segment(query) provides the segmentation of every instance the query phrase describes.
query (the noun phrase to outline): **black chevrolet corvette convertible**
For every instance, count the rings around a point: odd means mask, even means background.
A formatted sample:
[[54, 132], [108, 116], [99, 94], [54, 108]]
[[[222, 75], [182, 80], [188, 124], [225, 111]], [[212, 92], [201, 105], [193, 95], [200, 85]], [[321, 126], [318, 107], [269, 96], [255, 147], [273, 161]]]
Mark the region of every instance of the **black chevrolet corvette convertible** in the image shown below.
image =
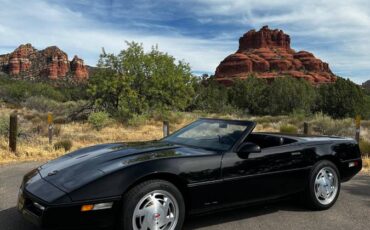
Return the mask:
[[186, 215], [201, 213], [274, 199], [300, 193], [311, 209], [329, 209], [336, 201], [339, 195], [341, 183], [348, 180], [361, 170], [362, 164], [358, 145], [354, 140], [340, 137], [296, 136], [281, 134], [252, 132], [255, 126], [254, 122], [246, 121], [211, 119], [200, 119], [167, 137], [161, 140], [149, 142], [103, 144], [78, 150], [47, 163], [25, 175], [19, 192], [18, 209], [26, 219], [40, 226], [50, 228], [69, 228], [114, 225], [126, 230], [176, 230], [181, 229]]

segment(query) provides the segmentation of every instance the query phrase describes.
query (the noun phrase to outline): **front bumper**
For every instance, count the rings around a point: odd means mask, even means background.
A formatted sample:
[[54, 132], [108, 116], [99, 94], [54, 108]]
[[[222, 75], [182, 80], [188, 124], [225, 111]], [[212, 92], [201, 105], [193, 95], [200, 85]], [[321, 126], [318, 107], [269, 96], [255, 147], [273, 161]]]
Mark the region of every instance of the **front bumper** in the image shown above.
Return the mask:
[[37, 215], [29, 210], [25, 208], [21, 209], [19, 209], [20, 212], [25, 219], [37, 226], [42, 227], [42, 224], [40, 216]]
[[[72, 202], [65, 193], [62, 194], [60, 190], [42, 179], [38, 173], [33, 172], [33, 174], [26, 175], [20, 188], [18, 198], [18, 210], [25, 219], [34, 224], [42, 228], [52, 229], [56, 228], [69, 229], [99, 227], [108, 227], [115, 224], [117, 216], [120, 212], [121, 203], [119, 197], [83, 202]], [[109, 209], [84, 212], [81, 212], [81, 205], [88, 204], [102, 203], [103, 202], [113, 202], [113, 207]]]
[[[115, 224], [119, 212], [120, 202], [119, 200], [115, 200], [112, 208], [111, 209], [81, 212], [81, 206], [84, 204], [70, 204], [55, 206], [51, 206], [41, 202], [36, 198], [26, 192], [24, 192], [19, 194], [18, 203], [18, 209], [24, 218], [35, 225], [44, 228], [54, 228], [71, 229], [80, 228], [103, 227], [109, 227]], [[40, 209], [41, 205], [44, 209]]]

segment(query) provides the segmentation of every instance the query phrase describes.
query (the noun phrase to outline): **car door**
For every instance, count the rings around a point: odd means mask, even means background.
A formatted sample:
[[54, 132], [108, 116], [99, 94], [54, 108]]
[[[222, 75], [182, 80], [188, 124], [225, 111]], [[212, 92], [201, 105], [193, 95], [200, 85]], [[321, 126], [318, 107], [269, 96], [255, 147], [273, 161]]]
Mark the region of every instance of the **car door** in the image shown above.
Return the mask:
[[313, 150], [305, 149], [304, 146], [298, 143], [278, 146], [262, 149], [260, 153], [250, 153], [246, 159], [242, 159], [236, 152], [231, 152], [225, 153], [222, 162], [222, 176], [224, 183], [225, 190], [224, 201], [227, 204], [250, 202], [279, 197], [291, 193], [298, 191], [304, 187], [307, 178], [310, 161], [307, 159], [313, 156]]

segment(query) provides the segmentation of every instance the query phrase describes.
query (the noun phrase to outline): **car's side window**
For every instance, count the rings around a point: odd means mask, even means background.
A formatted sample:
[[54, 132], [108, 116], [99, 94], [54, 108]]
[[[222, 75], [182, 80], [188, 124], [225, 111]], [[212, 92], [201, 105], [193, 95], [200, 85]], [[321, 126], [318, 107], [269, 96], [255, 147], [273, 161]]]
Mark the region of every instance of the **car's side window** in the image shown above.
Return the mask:
[[296, 140], [280, 136], [276, 135], [261, 134], [257, 134], [253, 133], [247, 137], [246, 142], [251, 142], [256, 144], [260, 146], [262, 149], [272, 147], [280, 146], [290, 144], [296, 142]]

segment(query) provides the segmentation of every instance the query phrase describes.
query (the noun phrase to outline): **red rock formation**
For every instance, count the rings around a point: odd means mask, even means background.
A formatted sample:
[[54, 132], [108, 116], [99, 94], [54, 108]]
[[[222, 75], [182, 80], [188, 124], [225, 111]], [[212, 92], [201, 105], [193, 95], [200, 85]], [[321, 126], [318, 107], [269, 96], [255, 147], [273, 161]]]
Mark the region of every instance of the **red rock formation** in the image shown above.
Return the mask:
[[66, 77], [66, 76], [70, 69], [69, 67], [69, 63], [67, 54], [55, 46], [53, 46], [45, 49], [41, 51], [42, 56], [46, 58], [47, 62], [47, 71], [44, 71], [49, 79], [56, 80], [56, 79]]
[[9, 69], [9, 74], [13, 75], [17, 75], [21, 72], [26, 71], [30, 68], [31, 64], [31, 62], [29, 59], [30, 56], [34, 54], [36, 50], [33, 48], [31, 44], [26, 44], [18, 47], [14, 52], [10, 54], [9, 59], [9, 64], [8, 71]]
[[370, 92], [370, 80], [368, 80], [362, 84], [362, 87], [368, 91]]
[[251, 30], [245, 34], [240, 38], [238, 51], [234, 54], [230, 55], [223, 60], [217, 68], [215, 75], [217, 80], [226, 84], [230, 84], [234, 79], [239, 78], [243, 79], [253, 74], [257, 77], [271, 79], [281, 76], [288, 75], [298, 78], [302, 78], [307, 80], [314, 84], [328, 83], [336, 81], [336, 77], [331, 71], [328, 64], [319, 59], [315, 58], [313, 54], [306, 51], [295, 52], [290, 46], [290, 37], [281, 30], [270, 30], [267, 26], [263, 26], [260, 31]]
[[260, 31], [256, 32], [255, 30], [251, 30], [245, 34], [240, 38], [239, 43], [240, 44], [239, 51], [243, 51], [251, 49], [268, 48], [281, 48], [285, 49], [290, 50], [290, 39], [289, 35], [283, 34], [285, 33], [281, 30], [271, 30], [267, 27], [269, 26], [263, 26]]
[[37, 50], [30, 44], [20, 46], [12, 53], [4, 55], [0, 55], [0, 70], [15, 77], [20, 77], [35, 80], [42, 78], [47, 78], [52, 80], [63, 79], [80, 82], [89, 78], [88, 70], [82, 59], [78, 58], [77, 56], [70, 62], [66, 53], [61, 50], [56, 46], [52, 46], [40, 51]]
[[86, 80], [88, 77], [88, 70], [86, 66], [85, 67], [84, 62], [81, 58], [80, 60], [76, 54], [71, 62], [71, 70], [74, 74], [75, 79], [79, 81], [84, 80]]

